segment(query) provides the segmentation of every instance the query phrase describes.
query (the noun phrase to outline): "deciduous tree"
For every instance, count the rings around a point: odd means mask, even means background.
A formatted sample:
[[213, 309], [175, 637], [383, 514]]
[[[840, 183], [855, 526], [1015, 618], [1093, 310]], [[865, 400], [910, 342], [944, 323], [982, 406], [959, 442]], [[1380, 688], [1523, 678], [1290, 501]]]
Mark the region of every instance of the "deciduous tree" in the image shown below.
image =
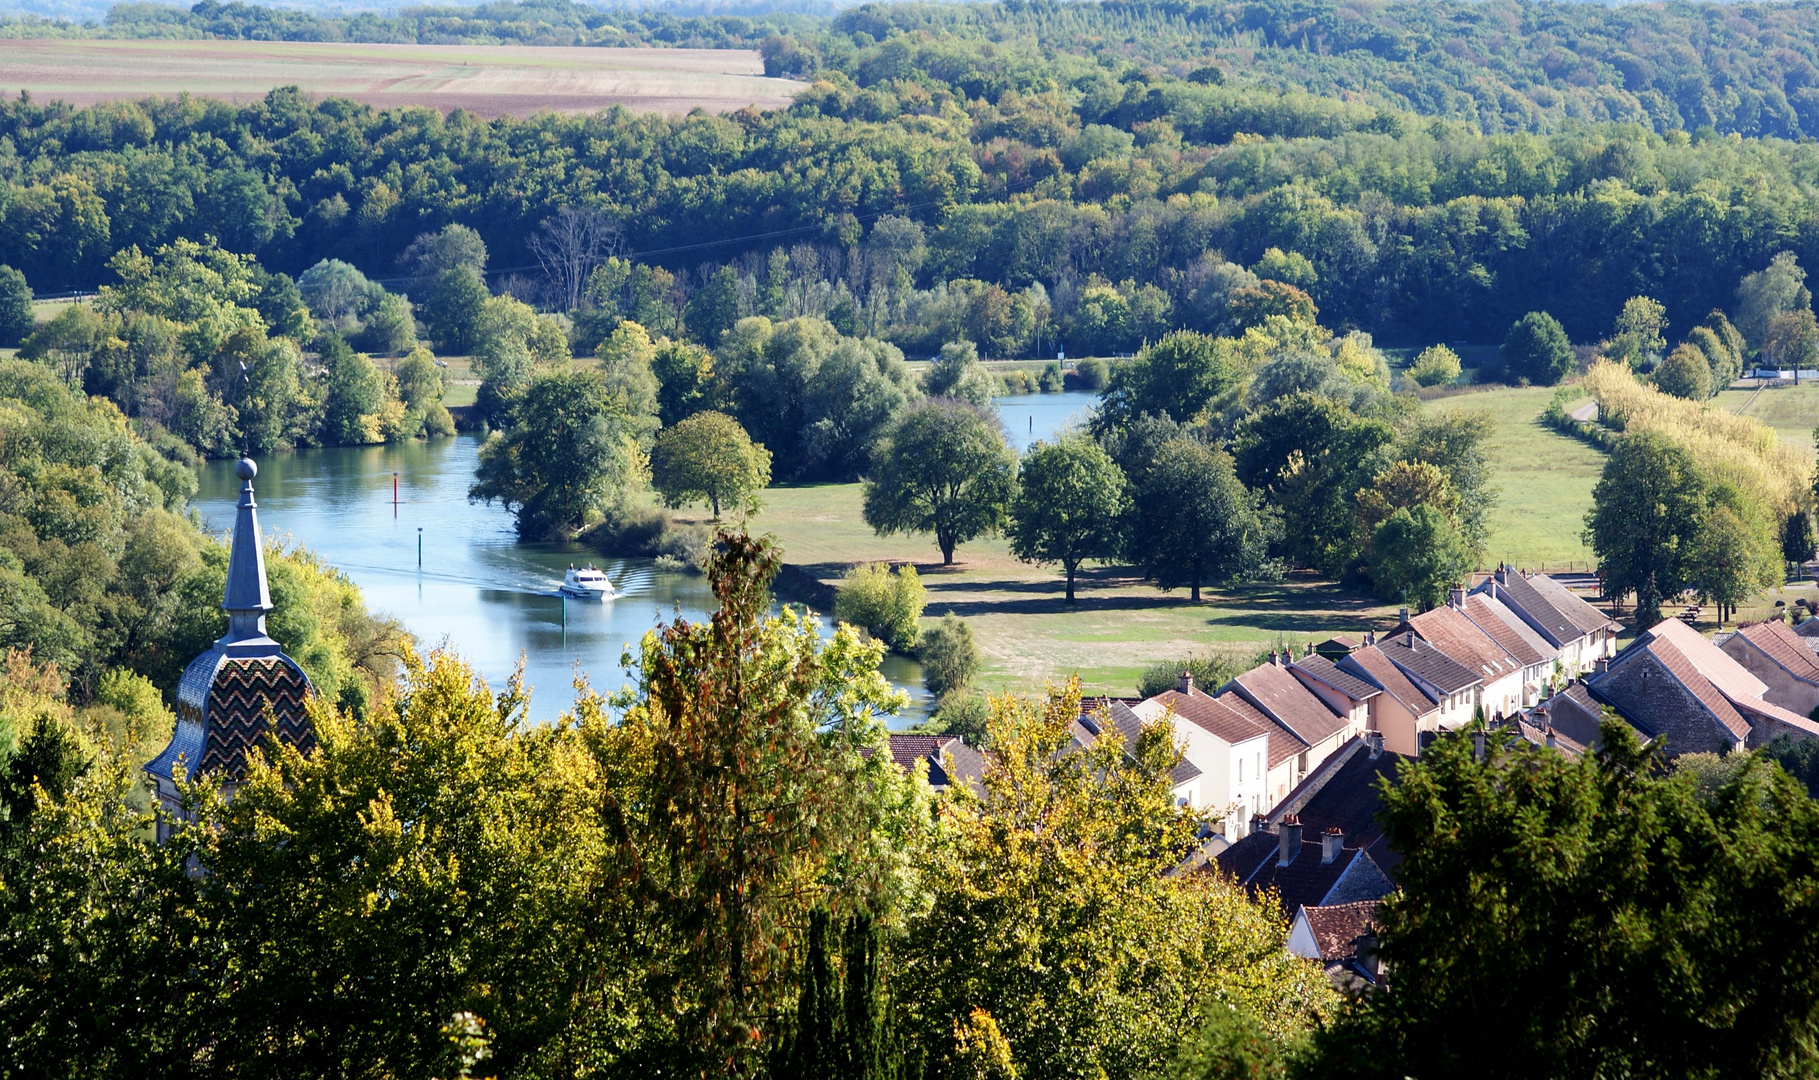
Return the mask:
[[722, 413], [702, 411], [659, 433], [651, 454], [651, 484], [668, 506], [678, 507], [693, 501], [708, 502], [717, 521], [723, 506], [738, 506], [747, 513], [756, 513], [760, 503], [760, 492], [769, 484], [771, 454], [760, 444], [754, 443], [736, 421]]
[[933, 532], [945, 565], [952, 565], [955, 547], [969, 540], [996, 532], [1002, 526], [1014, 488], [1015, 460], [995, 416], [961, 402], [937, 400], [913, 406], [905, 413], [880, 450], [864, 489], [863, 517], [881, 536], [901, 532]]
[[1076, 570], [1086, 559], [1109, 559], [1119, 552], [1122, 538], [1121, 525], [1126, 499], [1124, 476], [1098, 443], [1083, 434], [1064, 435], [1053, 443], [1038, 443], [1026, 452], [1021, 465], [1017, 492], [1011, 503], [1008, 533], [1013, 554], [1028, 562], [1061, 562], [1066, 576], [1066, 602], [1074, 603]]
[[1237, 480], [1230, 455], [1184, 438], [1163, 445], [1133, 498], [1133, 516], [1129, 532], [1131, 551], [1146, 572], [1164, 589], [1188, 585], [1192, 601], [1199, 602], [1203, 585], [1227, 582], [1260, 568], [1274, 533], [1274, 521], [1258, 496]]

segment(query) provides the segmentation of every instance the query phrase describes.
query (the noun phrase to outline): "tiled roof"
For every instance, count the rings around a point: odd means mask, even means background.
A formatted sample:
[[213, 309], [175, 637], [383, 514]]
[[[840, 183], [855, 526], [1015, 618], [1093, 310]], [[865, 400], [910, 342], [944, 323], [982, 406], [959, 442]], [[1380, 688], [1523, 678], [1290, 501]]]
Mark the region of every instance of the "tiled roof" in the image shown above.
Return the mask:
[[1479, 629], [1492, 638], [1505, 653], [1525, 666], [1543, 664], [1555, 658], [1556, 650], [1501, 601], [1486, 593], [1472, 593], [1465, 598], [1464, 613]]
[[1418, 717], [1435, 710], [1435, 703], [1415, 685], [1375, 646], [1367, 646], [1356, 651], [1340, 662], [1342, 670], [1350, 670], [1379, 686]]
[[1526, 714], [1530, 723], [1538, 727], [1553, 726], [1559, 735], [1569, 738], [1582, 747], [1596, 747], [1599, 743], [1599, 734], [1604, 705], [1596, 699], [1583, 680], [1576, 680], [1569, 685], [1532, 708]]
[[1443, 694], [1454, 694], [1486, 681], [1483, 677], [1412, 634], [1401, 634], [1378, 641], [1378, 649], [1402, 670], [1436, 688]]
[[946, 742], [958, 740], [953, 736], [891, 733], [889, 737], [891, 753], [894, 763], [907, 772], [914, 768], [916, 761], [928, 759], [931, 754], [937, 754]]
[[1308, 749], [1310, 744], [1305, 743], [1289, 730], [1274, 721], [1249, 701], [1234, 692], [1228, 691], [1217, 698], [1220, 704], [1234, 713], [1249, 720], [1268, 732], [1268, 766], [1272, 768]]
[[1737, 634], [1766, 655], [1796, 678], [1811, 683], [1819, 683], [1819, 658], [1798, 635], [1779, 619], [1741, 626]]
[[1462, 666], [1474, 671], [1487, 684], [1521, 671], [1521, 665], [1461, 611], [1450, 606], [1442, 606], [1416, 616], [1411, 621], [1411, 625], [1418, 636]]
[[1819, 639], [1819, 617], [1810, 617], [1792, 627], [1793, 632], [1798, 636], [1811, 642]]
[[1701, 670], [1669, 639], [1662, 637], [1649, 641], [1644, 647], [1647, 653], [1654, 657], [1737, 739], [1746, 739], [1749, 729], [1748, 722], [1739, 714], [1718, 685], [1704, 675]]
[[1652, 639], [1663, 639], [1669, 642], [1729, 698], [1761, 698], [1768, 686], [1697, 631], [1676, 618], [1666, 618], [1652, 627], [1645, 636]]
[[1357, 957], [1359, 939], [1375, 932], [1378, 899], [1341, 904], [1318, 906], [1304, 906], [1299, 910], [1305, 917], [1322, 959], [1329, 961], [1346, 961]]
[[1380, 688], [1357, 676], [1341, 669], [1327, 658], [1316, 653], [1303, 657], [1293, 662], [1291, 668], [1305, 673], [1312, 678], [1356, 701], [1363, 702], [1383, 692]]
[[1577, 758], [1585, 752], [1587, 747], [1561, 730], [1537, 725], [1534, 721], [1537, 717], [1533, 716], [1526, 718], [1520, 715], [1505, 718], [1501, 726], [1514, 730], [1521, 739], [1535, 747], [1546, 747], [1548, 730], [1553, 730], [1556, 750], [1570, 758]]
[[1746, 699], [1732, 702], [1751, 724], [1765, 720], [1771, 720], [1796, 729], [1812, 737], [1819, 737], [1819, 723], [1785, 708], [1760, 699]]
[[[892, 760], [907, 773], [912, 772], [917, 761], [927, 761], [927, 780], [932, 787], [943, 788], [960, 781], [978, 789], [985, 770], [984, 756], [957, 736], [892, 733], [889, 737]], [[947, 769], [946, 760], [952, 758], [954, 768], [951, 775]]]
[[1345, 730], [1349, 724], [1347, 718], [1335, 713], [1283, 666], [1267, 662], [1234, 679], [1238, 691], [1309, 746], [1315, 746]]
[[1196, 688], [1185, 694], [1172, 690], [1165, 691], [1151, 700], [1229, 744], [1235, 744], [1251, 739], [1268, 736], [1271, 726], [1266, 720], [1261, 720], [1235, 712], [1220, 699], [1209, 696]]
[[[1288, 867], [1279, 866], [1279, 833], [1259, 830], [1216, 856], [1218, 868], [1253, 889], [1276, 887], [1286, 911], [1321, 903], [1355, 859], [1366, 856], [1377, 870], [1388, 871], [1400, 863], [1400, 857], [1388, 848], [1376, 816], [1381, 804], [1378, 786], [1379, 777], [1393, 779], [1402, 757], [1387, 752], [1374, 759], [1361, 747], [1347, 747], [1342, 765], [1334, 771], [1317, 770], [1293, 790], [1266, 819], [1277, 829], [1292, 806], [1303, 828], [1301, 850]], [[1344, 834], [1342, 854], [1329, 864], [1321, 864], [1324, 834], [1335, 827]]]
[[1588, 634], [1611, 625], [1611, 619], [1560, 582], [1545, 574], [1534, 574], [1527, 577], [1527, 581], [1537, 592], [1546, 597], [1550, 605], [1583, 633]]
[[1576, 619], [1563, 612], [1554, 604], [1550, 595], [1542, 591], [1533, 583], [1534, 579], [1506, 569], [1500, 569], [1478, 590], [1487, 591], [1494, 590], [1502, 600], [1521, 615], [1557, 648], [1583, 637], [1588, 631], [1581, 629]]

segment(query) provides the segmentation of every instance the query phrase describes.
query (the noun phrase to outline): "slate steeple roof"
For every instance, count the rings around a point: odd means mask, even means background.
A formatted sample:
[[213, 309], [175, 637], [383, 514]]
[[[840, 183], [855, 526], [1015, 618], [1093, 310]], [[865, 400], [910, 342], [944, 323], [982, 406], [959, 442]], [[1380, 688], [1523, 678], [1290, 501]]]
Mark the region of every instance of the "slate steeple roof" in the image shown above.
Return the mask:
[[222, 603], [228, 617], [227, 632], [186, 667], [178, 686], [177, 724], [169, 745], [146, 766], [164, 806], [174, 815], [181, 810], [174, 778], [209, 774], [228, 784], [238, 780], [244, 772], [247, 751], [270, 733], [280, 741], [308, 749], [315, 744], [304, 704], [311, 689], [307, 675], [266, 632], [265, 617], [273, 609], [264, 564], [262, 542], [252, 481], [258, 470], [249, 458], [236, 464], [236, 476], [242, 481]]

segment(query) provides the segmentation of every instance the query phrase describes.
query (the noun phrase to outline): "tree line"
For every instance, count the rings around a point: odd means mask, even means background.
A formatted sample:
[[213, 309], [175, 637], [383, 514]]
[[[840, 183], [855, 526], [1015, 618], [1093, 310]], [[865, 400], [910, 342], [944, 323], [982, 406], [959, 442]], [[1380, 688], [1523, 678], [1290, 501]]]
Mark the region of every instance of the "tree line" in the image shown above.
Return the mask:
[[789, 109], [669, 119], [622, 112], [493, 120], [308, 100], [286, 89], [244, 106], [207, 100], [69, 105], [13, 100], [1, 107], [0, 256], [41, 292], [103, 284], [115, 252], [204, 238], [293, 276], [331, 257], [394, 289], [412, 276], [407, 251], [419, 236], [453, 224], [474, 228], [494, 255], [487, 282], [550, 311], [586, 307], [573, 263], [559, 271], [540, 255], [565, 213], [597, 212], [655, 331], [710, 343], [737, 317], [811, 314], [926, 356], [961, 328], [992, 356], [1129, 353], [1175, 328], [1223, 332], [1235, 296], [1261, 278], [1305, 289], [1333, 325], [1400, 341], [1496, 341], [1526, 311], [1549, 310], [1577, 340], [1603, 331], [1636, 294], [1661, 300], [1678, 334], [1727, 301], [1729, 284], [1786, 250], [1812, 262], [1813, 148], [1793, 141], [1579, 120], [1546, 133], [1484, 132], [1467, 122], [1150, 64], [977, 38], [972, 29], [928, 27], [854, 45], [836, 61], [810, 63], [812, 80]]

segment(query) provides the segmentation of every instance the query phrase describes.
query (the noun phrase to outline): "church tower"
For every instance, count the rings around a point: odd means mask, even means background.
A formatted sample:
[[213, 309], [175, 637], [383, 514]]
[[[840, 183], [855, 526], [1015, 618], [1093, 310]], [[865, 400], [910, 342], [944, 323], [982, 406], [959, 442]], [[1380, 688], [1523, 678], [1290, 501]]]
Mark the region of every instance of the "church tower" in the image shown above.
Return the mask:
[[[268, 720], [275, 739], [308, 750], [315, 742], [304, 708], [311, 686], [303, 671], [266, 632], [265, 619], [272, 606], [264, 566], [262, 542], [252, 481], [257, 471], [254, 461], [242, 458], [235, 467], [242, 484], [233, 534], [223, 604], [230, 623], [226, 634], [188, 664], [179, 682], [176, 727], [169, 745], [147, 765], [161, 805], [172, 818], [182, 810], [173, 777], [208, 775], [223, 785], [232, 785], [243, 776], [247, 751], [267, 734]], [[168, 825], [159, 825], [159, 840], [166, 839]]]

